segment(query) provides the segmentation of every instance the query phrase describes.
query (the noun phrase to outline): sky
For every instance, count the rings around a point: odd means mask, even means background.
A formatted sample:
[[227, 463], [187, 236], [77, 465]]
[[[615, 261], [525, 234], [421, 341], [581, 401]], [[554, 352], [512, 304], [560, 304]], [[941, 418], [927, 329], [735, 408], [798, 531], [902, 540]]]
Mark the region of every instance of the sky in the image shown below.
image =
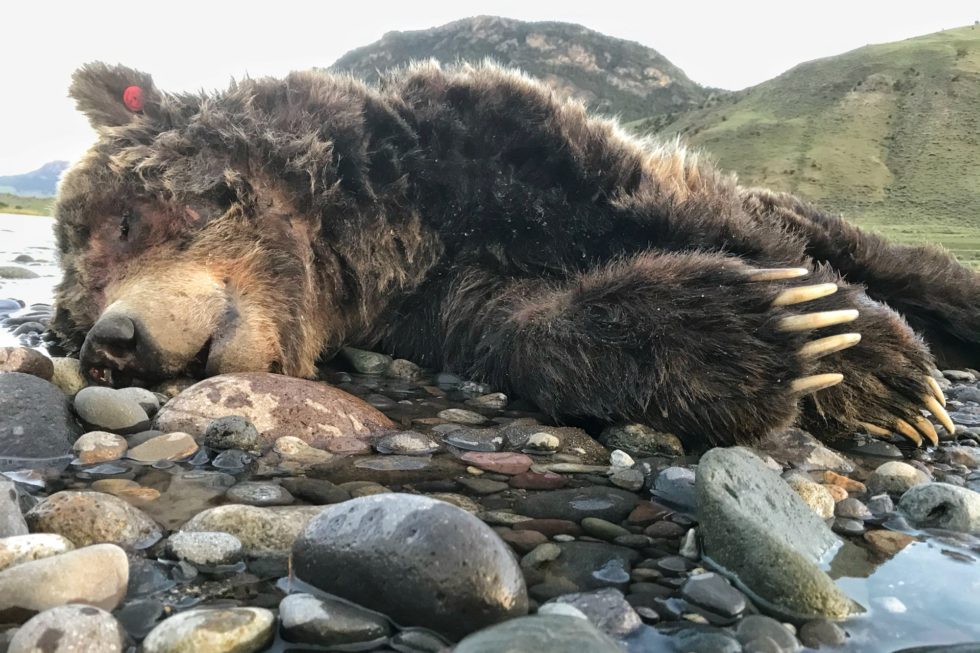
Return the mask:
[[735, 90], [767, 80], [803, 61], [837, 54], [871, 43], [887, 42], [973, 23], [980, 18], [980, 2], [970, 0], [826, 0], [805, 3], [793, 0], [647, 0], [638, 2], [551, 0], [454, 0], [450, 2], [344, 0], [340, 2], [279, 0], [184, 0], [142, 1], [57, 0], [46, 2], [4, 2], [0, 8], [0, 175], [27, 172], [52, 159], [76, 160], [94, 139], [94, 134], [66, 96], [70, 75], [81, 63], [94, 60], [123, 64], [151, 73], [158, 88], [175, 91], [223, 88], [232, 77], [281, 75], [293, 69], [326, 66], [351, 49], [376, 41], [387, 31], [424, 29], [473, 15], [490, 14], [525, 20], [554, 20], [578, 23], [609, 35], [639, 42], [657, 50], [701, 84]]

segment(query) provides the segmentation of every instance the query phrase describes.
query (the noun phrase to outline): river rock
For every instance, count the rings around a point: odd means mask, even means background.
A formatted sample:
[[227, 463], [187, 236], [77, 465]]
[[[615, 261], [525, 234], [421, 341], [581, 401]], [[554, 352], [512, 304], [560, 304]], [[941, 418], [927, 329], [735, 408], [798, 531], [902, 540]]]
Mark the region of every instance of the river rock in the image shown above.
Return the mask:
[[36, 505], [25, 515], [32, 532], [58, 533], [79, 546], [101, 543], [110, 543], [129, 548], [143, 548], [156, 542], [161, 536], [161, 529], [149, 516], [127, 502], [110, 494], [87, 491], [62, 491], [51, 495]]
[[100, 544], [16, 565], [0, 572], [0, 623], [23, 622], [38, 612], [70, 603], [83, 603], [111, 611], [119, 604], [127, 589], [129, 565], [126, 554], [120, 547], [110, 544]]
[[332, 438], [349, 437], [364, 439], [380, 432], [393, 429], [395, 425], [380, 412], [358, 398], [323, 383], [268, 373], [236, 373], [216, 376], [197, 383], [167, 403], [156, 416], [156, 428], [166, 432], [183, 431], [201, 439], [212, 420], [232, 414], [243, 416], [255, 425], [266, 443], [271, 444], [283, 436], [295, 436], [316, 447], [323, 449]]
[[737, 577], [741, 584], [765, 601], [770, 610], [787, 618], [810, 619], [822, 616], [839, 619], [856, 613], [857, 607], [818, 566], [818, 562], [841, 542], [785, 482], [747, 448], [713, 448], [700, 459], [697, 476], [698, 513], [705, 557]]
[[74, 395], [87, 385], [87, 381], [84, 377], [81, 371], [80, 361], [76, 358], [54, 357], [51, 360], [53, 367], [53, 374], [50, 381], [59, 388], [67, 395]]
[[16, 487], [13, 482], [0, 477], [0, 538], [27, 534], [29, 531], [21, 510]]
[[597, 628], [611, 637], [622, 638], [627, 636], [642, 626], [642, 621], [634, 609], [626, 600], [621, 591], [610, 588], [588, 592], [567, 594], [558, 597], [543, 606], [568, 605], [577, 609]]
[[867, 487], [873, 493], [887, 493], [899, 496], [914, 486], [928, 483], [930, 479], [925, 473], [909, 464], [901, 461], [889, 461], [876, 468], [868, 478]]
[[293, 547], [293, 570], [297, 577], [321, 589], [387, 615], [399, 624], [424, 626], [455, 638], [487, 625], [525, 614], [529, 606], [523, 576], [510, 549], [488, 526], [474, 516], [450, 504], [422, 496], [403, 494], [385, 494], [354, 499], [328, 508], [310, 522]]
[[441, 481], [465, 474], [465, 467], [457, 460], [448, 456], [424, 456], [380, 455], [378, 456], [338, 456], [326, 463], [315, 465], [307, 471], [307, 476], [325, 479], [337, 484], [341, 484], [354, 481], [368, 481], [385, 485], [401, 485], [431, 481]]
[[535, 518], [563, 519], [578, 522], [587, 517], [594, 517], [616, 523], [623, 521], [640, 501], [636, 494], [621, 489], [598, 486], [589, 486], [582, 488], [566, 489], [549, 492], [530, 494], [516, 502], [514, 508], [520, 514]]
[[825, 486], [800, 476], [795, 475], [786, 480], [788, 484], [813, 511], [818, 516], [824, 520], [834, 516], [835, 501], [830, 491]]
[[453, 649], [454, 653], [512, 653], [518, 651], [540, 653], [565, 653], [572, 651], [579, 653], [623, 653], [621, 649], [614, 640], [594, 627], [588, 620], [575, 617], [546, 614], [519, 618], [482, 630], [465, 638]]
[[287, 641], [316, 644], [320, 646], [332, 646], [372, 642], [389, 636], [391, 629], [389, 622], [383, 617], [353, 604], [330, 598], [318, 598], [309, 594], [298, 593], [286, 596], [279, 605], [281, 627]]
[[187, 522], [180, 530], [185, 531], [215, 531], [228, 533], [238, 538], [244, 547], [246, 555], [254, 557], [277, 556], [287, 554], [295, 541], [309, 521], [324, 509], [319, 506], [306, 506], [260, 507], [237, 504], [230, 504], [202, 511]]
[[632, 565], [639, 560], [639, 554], [634, 550], [624, 547], [605, 543], [572, 541], [546, 544], [550, 553], [546, 556], [534, 551], [523, 559], [521, 564], [529, 583], [534, 583], [530, 593], [538, 600], [545, 600], [573, 592], [583, 592], [611, 587], [624, 591], [629, 584]]
[[137, 387], [125, 387], [117, 390], [118, 394], [137, 403], [145, 411], [148, 416], [152, 418], [158, 410], [160, 406], [160, 401], [155, 393], [145, 388]]
[[109, 612], [90, 605], [68, 604], [43, 611], [32, 618], [19, 628], [10, 643], [6, 653], [123, 653], [127, 637], [121, 626]]
[[74, 397], [74, 407], [81, 420], [94, 430], [104, 430], [124, 434], [131, 434], [146, 430], [149, 426], [149, 419], [144, 409], [135, 401], [113, 388], [92, 386], [81, 389]]
[[828, 448], [806, 431], [798, 428], [789, 428], [784, 430], [771, 432], [754, 448], [762, 456], [769, 455], [784, 467], [793, 466], [803, 471], [818, 470], [829, 470], [842, 474], [847, 474], [854, 471], [855, 464], [839, 453]]
[[275, 483], [256, 481], [244, 481], [229, 488], [224, 498], [231, 502], [257, 506], [269, 506], [288, 505], [294, 503], [294, 498], [288, 490]]
[[393, 361], [391, 357], [380, 353], [348, 347], [341, 349], [341, 355], [350, 363], [352, 368], [357, 372], [362, 374], [375, 375], [383, 374], [388, 371], [391, 366]]
[[17, 535], [0, 538], [0, 571], [21, 563], [57, 555], [74, 549], [72, 542], [60, 535], [45, 533]]
[[17, 372], [28, 374], [50, 381], [53, 375], [54, 368], [50, 359], [36, 350], [25, 347], [0, 347], [0, 373]]
[[73, 451], [80, 462], [85, 465], [116, 460], [121, 458], [126, 451], [128, 446], [127, 440], [121, 436], [104, 431], [91, 431], [80, 436], [73, 446]]
[[263, 447], [264, 441], [255, 426], [247, 419], [240, 415], [230, 415], [212, 420], [207, 426], [203, 435], [203, 444], [213, 449], [221, 450], [236, 449], [251, 452], [259, 452]]
[[918, 528], [938, 528], [980, 534], [980, 494], [969, 489], [945, 483], [928, 483], [910, 488], [900, 499], [898, 508], [906, 517], [912, 525]]
[[193, 436], [183, 432], [175, 432], [155, 436], [127, 451], [127, 457], [138, 462], [150, 463], [162, 460], [173, 461], [185, 459], [198, 451], [198, 446]]
[[22, 280], [39, 278], [39, 274], [29, 269], [18, 266], [4, 265], [0, 265], [0, 279], [15, 280]]
[[679, 456], [684, 454], [683, 446], [678, 437], [670, 433], [661, 432], [642, 424], [632, 423], [630, 424], [609, 426], [603, 430], [599, 437], [599, 441], [609, 449], [620, 449], [642, 457], [659, 455], [672, 456]]
[[13, 372], [0, 374], [0, 457], [29, 458], [49, 458], [70, 455], [72, 442], [82, 432], [71, 411], [69, 401], [61, 390], [52, 384], [33, 375]]
[[275, 617], [271, 611], [263, 608], [238, 607], [213, 609], [205, 608], [188, 610], [170, 617], [155, 627], [143, 640], [142, 653], [189, 653], [198, 651], [212, 653], [252, 653], [264, 650], [274, 637]]
[[199, 566], [213, 566], [233, 564], [241, 559], [243, 554], [243, 546], [241, 541], [233, 535], [223, 532], [179, 531], [170, 536], [167, 541], [167, 550], [173, 558], [186, 561]]

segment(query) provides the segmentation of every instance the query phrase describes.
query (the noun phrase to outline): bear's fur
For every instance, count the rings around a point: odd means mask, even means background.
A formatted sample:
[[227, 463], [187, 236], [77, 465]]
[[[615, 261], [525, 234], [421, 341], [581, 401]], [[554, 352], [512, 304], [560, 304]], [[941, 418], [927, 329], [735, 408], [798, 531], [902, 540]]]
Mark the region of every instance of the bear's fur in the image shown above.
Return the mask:
[[[934, 361], [915, 328], [948, 362], [980, 364], [979, 277], [937, 248], [896, 246], [784, 194], [744, 188], [688, 150], [639, 139], [525, 76], [490, 64], [447, 69], [427, 62], [392, 74], [377, 89], [345, 76], [303, 71], [280, 79], [246, 79], [216, 93], [167, 94], [142, 72], [95, 63], [77, 70], [70, 93], [99, 132], [99, 140], [62, 180], [56, 211], [63, 280], [57, 290], [53, 330], [66, 350], [80, 352], [87, 375], [99, 382], [125, 386], [183, 373], [207, 374], [258, 369], [312, 377], [316, 361], [347, 345], [369, 347], [488, 382], [564, 420], [640, 421], [681, 436], [694, 446], [746, 442], [796, 422], [826, 438], [866, 430], [934, 441], [936, 432], [920, 411], [927, 407], [948, 424], [930, 373]], [[142, 88], [143, 109], [132, 113], [121, 100], [129, 85]], [[819, 322], [794, 323], [794, 317], [813, 313]], [[813, 289], [798, 296], [785, 290], [819, 284]]]

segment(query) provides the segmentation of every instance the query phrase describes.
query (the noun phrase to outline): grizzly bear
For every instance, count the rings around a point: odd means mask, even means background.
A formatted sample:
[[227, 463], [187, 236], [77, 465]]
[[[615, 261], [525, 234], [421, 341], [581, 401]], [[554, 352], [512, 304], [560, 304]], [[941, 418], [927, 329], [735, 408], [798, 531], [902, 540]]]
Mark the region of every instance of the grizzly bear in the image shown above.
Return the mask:
[[862, 432], [937, 444], [937, 431], [924, 409], [952, 433], [928, 345], [946, 362], [980, 364], [980, 279], [939, 248], [894, 245], [788, 195], [743, 187], [684, 147], [641, 139], [522, 74], [490, 64], [443, 69], [429, 62], [392, 73], [375, 88], [345, 75], [300, 71], [279, 79], [244, 79], [217, 93], [178, 94], [159, 91], [148, 74], [95, 62], [76, 71], [70, 93], [99, 134], [97, 142], [63, 178], [56, 207], [57, 237], [64, 277], [57, 289], [53, 332], [67, 351], [77, 351], [92, 382], [117, 386], [144, 385], [166, 377], [260, 370], [312, 378], [316, 363], [346, 345], [375, 348], [433, 368], [451, 370], [526, 399], [557, 419], [598, 422], [637, 421], [677, 434], [693, 447], [748, 442], [795, 423], [826, 439]]

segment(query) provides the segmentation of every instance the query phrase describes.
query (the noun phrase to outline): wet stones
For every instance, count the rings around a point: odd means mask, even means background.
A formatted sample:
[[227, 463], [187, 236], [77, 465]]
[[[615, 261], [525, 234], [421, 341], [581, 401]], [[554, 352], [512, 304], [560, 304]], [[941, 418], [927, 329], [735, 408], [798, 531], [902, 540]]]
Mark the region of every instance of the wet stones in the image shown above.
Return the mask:
[[356, 397], [322, 383], [267, 373], [240, 373], [215, 376], [195, 384], [167, 403], [156, 416], [156, 427], [164, 432], [182, 431], [201, 438], [212, 420], [232, 414], [241, 416], [252, 422], [266, 443], [271, 444], [283, 436], [294, 436], [318, 448], [324, 448], [335, 438], [366, 438], [394, 428], [394, 424], [381, 413]]
[[374, 447], [379, 453], [399, 455], [428, 455], [440, 450], [440, 444], [428, 436], [414, 431], [403, 431], [384, 436], [374, 443]]
[[610, 426], [603, 430], [599, 437], [599, 441], [609, 449], [620, 449], [635, 455], [642, 457], [661, 455], [672, 456], [679, 456], [684, 454], [683, 445], [675, 435], [657, 431], [645, 425], [634, 423], [630, 424]]
[[139, 462], [154, 462], [162, 460], [172, 461], [185, 459], [198, 451], [198, 446], [194, 438], [188, 433], [174, 432], [153, 437], [129, 450], [126, 457]]
[[825, 520], [834, 515], [835, 503], [834, 499], [830, 492], [825, 486], [802, 477], [795, 475], [786, 480], [788, 484], [813, 511], [818, 516]]
[[149, 428], [149, 418], [143, 408], [126, 394], [112, 388], [92, 386], [81, 389], [74, 397], [74, 406], [79, 417], [86, 425], [94, 430], [104, 430], [124, 434], [138, 433]]
[[639, 560], [639, 554], [632, 549], [605, 543], [572, 541], [574, 542], [548, 543], [536, 549], [522, 559], [522, 566], [530, 585], [530, 595], [541, 602], [567, 593], [588, 591], [612, 587], [624, 591], [629, 584], [632, 565]]
[[17, 490], [14, 483], [0, 477], [0, 538], [11, 536], [28, 534], [28, 528], [20, 509]]
[[10, 643], [7, 653], [35, 653], [41, 651], [48, 653], [123, 653], [127, 638], [121, 626], [109, 612], [90, 605], [68, 604], [43, 611], [32, 618], [19, 628]]
[[61, 491], [51, 495], [33, 507], [26, 515], [27, 522], [33, 532], [57, 533], [64, 536], [78, 546], [101, 543], [111, 543], [128, 548], [145, 548], [161, 538], [161, 529], [149, 516], [127, 502], [112, 495], [98, 492]]
[[714, 573], [709, 572], [689, 577], [681, 588], [681, 596], [688, 601], [722, 617], [734, 618], [744, 612], [748, 604], [746, 596], [730, 584], [728, 580]]
[[536, 615], [511, 620], [471, 635], [460, 642], [454, 649], [454, 653], [508, 653], [512, 651], [534, 651], [538, 653], [566, 653], [571, 650], [580, 653], [621, 653], [621, 649], [615, 641], [591, 625], [588, 620], [570, 616], [548, 615]]
[[0, 538], [0, 571], [21, 563], [57, 555], [74, 549], [72, 542], [60, 535], [45, 533], [30, 534], [7, 536]]
[[352, 604], [333, 599], [321, 599], [308, 594], [290, 594], [282, 600], [279, 606], [281, 625], [284, 635], [291, 642], [316, 644], [320, 646], [333, 646], [377, 641], [390, 635], [391, 627], [386, 619]]
[[920, 528], [940, 528], [971, 533], [980, 534], [980, 493], [964, 488], [945, 483], [928, 483], [910, 488], [901, 498], [897, 506], [913, 526]]
[[575, 608], [597, 628], [611, 637], [620, 638], [626, 637], [642, 626], [642, 622], [639, 616], [626, 600], [621, 592], [615, 589], [608, 588], [591, 592], [569, 594], [560, 596], [541, 607], [570, 606]]
[[288, 553], [294, 542], [310, 520], [321, 511], [323, 507], [315, 506], [257, 507], [238, 504], [230, 504], [205, 510], [194, 516], [182, 527], [182, 531], [224, 532], [233, 535], [241, 541], [246, 555], [255, 557], [270, 556], [284, 556]]
[[905, 462], [895, 461], [889, 461], [879, 466], [870, 476], [867, 483], [868, 489], [873, 493], [887, 493], [899, 496], [914, 486], [929, 482], [929, 477], [922, 471]]
[[120, 459], [126, 451], [128, 446], [126, 439], [121, 436], [104, 431], [92, 431], [81, 435], [72, 447], [79, 462], [86, 465]]
[[117, 546], [110, 544], [100, 544], [16, 565], [0, 572], [0, 622], [23, 622], [38, 612], [69, 603], [83, 603], [111, 611], [118, 605], [126, 592], [129, 575], [129, 565], [125, 552]]
[[528, 606], [524, 579], [510, 550], [485, 523], [457, 507], [426, 497], [402, 494], [386, 494], [356, 499], [328, 508], [310, 522], [293, 547], [293, 568], [298, 578], [321, 589], [384, 613], [400, 624], [424, 626], [455, 638], [478, 628], [526, 613]]
[[587, 517], [594, 517], [616, 523], [624, 520], [639, 502], [639, 498], [634, 494], [621, 489], [598, 486], [591, 486], [582, 488], [568, 489], [531, 494], [515, 502], [515, 509], [518, 513], [531, 517], [567, 520], [577, 522]]
[[263, 445], [263, 439], [254, 425], [244, 417], [239, 415], [230, 415], [212, 420], [207, 426], [203, 435], [203, 444], [213, 449], [221, 450], [236, 449], [251, 452], [259, 452]]
[[274, 637], [275, 616], [271, 611], [261, 608], [225, 608], [221, 609], [194, 609], [179, 613], [167, 619], [155, 627], [143, 640], [143, 653], [183, 653], [191, 651], [207, 651], [211, 653], [251, 653], [263, 650]]
[[437, 416], [441, 419], [451, 422], [466, 425], [480, 425], [485, 423], [489, 420], [482, 415], [473, 411], [455, 408], [451, 408], [440, 411]]
[[703, 456], [698, 467], [697, 488], [700, 527], [705, 557], [733, 574], [756, 595], [765, 598], [770, 610], [794, 618], [847, 617], [856, 607], [817, 565], [817, 561], [838, 544], [838, 540], [822, 520], [813, 513], [779, 476], [746, 448], [713, 449]]
[[36, 350], [24, 347], [0, 347], [0, 373], [15, 372], [29, 374], [45, 380], [50, 381], [54, 372], [54, 367], [51, 360]]
[[230, 534], [222, 532], [210, 532], [180, 531], [171, 535], [167, 541], [167, 550], [175, 559], [188, 561], [192, 564], [200, 566], [208, 566], [229, 565], [239, 561], [243, 554], [243, 545], [238, 538]]
[[463, 462], [483, 470], [508, 475], [514, 475], [523, 473], [529, 470], [533, 461], [529, 456], [520, 453], [502, 452], [495, 453], [469, 452], [460, 456]]
[[72, 358], [54, 357], [50, 359], [53, 366], [53, 373], [50, 381], [59, 388], [67, 395], [71, 396], [75, 394], [87, 385], [87, 381], [82, 374], [79, 360]]
[[375, 375], [385, 374], [392, 365], [393, 361], [391, 357], [383, 354], [349, 347], [346, 347], [341, 350], [341, 354], [350, 364], [355, 371], [362, 374]]
[[33, 375], [12, 372], [0, 374], [0, 457], [29, 458], [52, 458], [70, 454], [72, 443], [81, 431], [71, 411], [68, 399], [57, 387]]
[[289, 505], [295, 501], [289, 491], [274, 483], [249, 481], [236, 484], [227, 491], [225, 497], [231, 502], [257, 506], [270, 506]]

